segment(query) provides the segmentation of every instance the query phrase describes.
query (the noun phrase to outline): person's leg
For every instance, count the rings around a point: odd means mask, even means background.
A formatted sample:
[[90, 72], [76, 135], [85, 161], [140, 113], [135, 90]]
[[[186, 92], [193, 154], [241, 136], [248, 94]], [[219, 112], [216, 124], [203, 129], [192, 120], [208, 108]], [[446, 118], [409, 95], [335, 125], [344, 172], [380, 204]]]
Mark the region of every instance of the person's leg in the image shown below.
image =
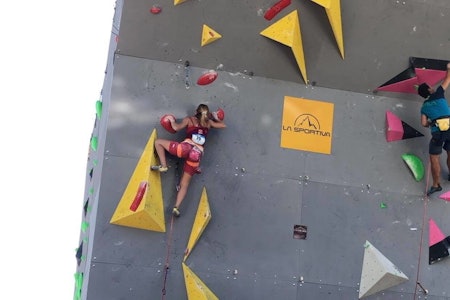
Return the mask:
[[443, 149], [446, 150], [447, 154], [447, 160], [446, 158], [447, 168], [449, 169], [447, 169], [449, 173], [448, 174], [448, 181], [450, 181], [450, 132], [446, 132], [447, 138], [445, 143], [444, 144]]
[[167, 163], [166, 158], [165, 151], [169, 151], [169, 148], [171, 141], [162, 139], [156, 139], [154, 145], [160, 161], [160, 164], [163, 170], [167, 170]]
[[432, 137], [429, 144], [429, 152], [430, 158], [431, 172], [433, 183], [429, 190], [428, 189], [427, 196], [428, 196], [435, 192], [441, 191], [443, 189], [440, 185], [440, 174], [441, 170], [440, 161], [440, 155], [442, 152], [443, 142], [441, 133], [437, 132], [432, 134]]
[[179, 186], [179, 189], [176, 198], [175, 207], [174, 205], [173, 213], [176, 217], [180, 215], [179, 208], [187, 193], [188, 188], [192, 177], [192, 175], [184, 171], [181, 178]]
[[440, 155], [438, 155], [430, 154], [431, 173], [433, 182], [433, 187], [437, 187], [440, 186], [440, 174], [441, 170], [440, 165]]
[[447, 165], [449, 174], [448, 175], [448, 179], [450, 182], [450, 150], [447, 150]]

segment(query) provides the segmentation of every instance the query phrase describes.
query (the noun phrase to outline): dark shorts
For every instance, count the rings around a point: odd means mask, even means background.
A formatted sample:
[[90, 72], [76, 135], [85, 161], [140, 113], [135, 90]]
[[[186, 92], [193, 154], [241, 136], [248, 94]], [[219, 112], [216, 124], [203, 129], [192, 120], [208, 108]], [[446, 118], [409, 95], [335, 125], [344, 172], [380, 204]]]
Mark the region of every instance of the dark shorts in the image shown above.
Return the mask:
[[180, 142], [170, 142], [169, 149], [169, 153], [179, 158], [181, 158], [185, 159], [185, 160], [183, 168], [183, 172], [190, 174], [192, 176], [201, 172], [199, 170], [200, 161], [200, 157], [196, 158], [197, 162], [190, 159], [190, 154], [192, 155], [193, 151], [192, 151], [194, 147], [190, 144], [185, 142], [178, 143]]
[[447, 150], [445, 151], [450, 151], [450, 130], [446, 131], [442, 131], [434, 132], [432, 133], [432, 137], [429, 144], [429, 154], [436, 155], [438, 155], [442, 153], [442, 149]]

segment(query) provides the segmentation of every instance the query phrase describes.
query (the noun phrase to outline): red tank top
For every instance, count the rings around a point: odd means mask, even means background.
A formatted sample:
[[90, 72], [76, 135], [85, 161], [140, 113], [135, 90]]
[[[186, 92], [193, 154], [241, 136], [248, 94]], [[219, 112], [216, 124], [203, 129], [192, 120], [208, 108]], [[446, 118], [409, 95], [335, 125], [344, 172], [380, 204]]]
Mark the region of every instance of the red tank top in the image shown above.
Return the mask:
[[209, 128], [201, 126], [202, 125], [193, 125], [194, 123], [192, 120], [192, 116], [190, 119], [192, 123], [192, 125], [188, 125], [187, 129], [186, 130], [186, 136], [189, 138], [191, 138], [192, 134], [200, 134], [204, 136], [206, 138]]

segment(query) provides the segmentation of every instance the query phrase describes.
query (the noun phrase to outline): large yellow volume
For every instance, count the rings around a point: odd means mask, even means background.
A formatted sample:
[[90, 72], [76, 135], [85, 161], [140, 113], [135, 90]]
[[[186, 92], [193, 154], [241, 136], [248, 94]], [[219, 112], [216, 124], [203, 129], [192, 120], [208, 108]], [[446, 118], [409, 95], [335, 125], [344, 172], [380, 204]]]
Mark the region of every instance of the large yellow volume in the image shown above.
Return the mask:
[[188, 298], [188, 300], [220, 300], [205, 284], [185, 263], [182, 263], [183, 271], [185, 280], [185, 284]]
[[305, 82], [308, 83], [303, 47], [300, 26], [297, 10], [295, 10], [265, 29], [260, 34], [266, 37], [276, 41], [290, 47], [293, 52], [301, 73]]
[[183, 261], [185, 261], [191, 252], [199, 238], [203, 232], [209, 222], [211, 218], [211, 213], [206, 190], [204, 186], [203, 188], [201, 196], [196, 215], [191, 232]]
[[342, 28], [341, 11], [340, 0], [311, 0], [325, 8], [328, 18], [330, 23], [339, 49], [341, 54], [342, 58], [344, 58], [344, 50], [343, 33]]
[[154, 149], [154, 142], [158, 136], [155, 128], [148, 141], [138, 162], [120, 201], [110, 221], [113, 224], [161, 232], [165, 232], [165, 222], [162, 189], [160, 173], [150, 171], [150, 166], [158, 164]]

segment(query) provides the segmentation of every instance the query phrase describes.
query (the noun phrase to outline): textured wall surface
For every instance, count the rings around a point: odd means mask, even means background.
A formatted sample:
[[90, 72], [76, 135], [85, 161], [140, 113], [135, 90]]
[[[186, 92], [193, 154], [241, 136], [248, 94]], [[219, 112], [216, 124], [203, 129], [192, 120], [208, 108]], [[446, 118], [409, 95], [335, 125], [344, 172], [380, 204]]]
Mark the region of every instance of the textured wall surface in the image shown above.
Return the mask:
[[[294, 1], [271, 21], [264, 19], [264, 12], [274, 3], [265, 0], [253, 1], [187, 1], [175, 6], [171, 3], [161, 4], [162, 12], [156, 15], [149, 12], [153, 4], [141, 0], [117, 2], [102, 100], [103, 110], [94, 127], [93, 136], [98, 137], [98, 148], [90, 151], [87, 171], [93, 170], [93, 176], [86, 179], [86, 197], [91, 208], [84, 217], [89, 226], [82, 234], [84, 260], [76, 270], [85, 274], [81, 297], [90, 300], [117, 299], [188, 299], [181, 265], [203, 187], [207, 189], [212, 218], [185, 263], [221, 299], [358, 299], [365, 241], [369, 241], [408, 277], [409, 281], [368, 297], [366, 299], [424, 299], [425, 295], [416, 287], [416, 278], [429, 292], [426, 299], [450, 299], [448, 275], [450, 258], [428, 266], [428, 221], [431, 217], [446, 235], [450, 235], [450, 205], [434, 193], [429, 199], [422, 196], [429, 184], [428, 174], [420, 181], [416, 181], [401, 156], [406, 153], [415, 154], [428, 168], [428, 131], [420, 125], [420, 99], [417, 95], [371, 91], [408, 67], [410, 56], [450, 60], [450, 37], [447, 26], [450, 4], [445, 1], [377, 1], [368, 5], [362, 1], [350, 0], [341, 2], [345, 57], [341, 58], [324, 9], [312, 1]], [[170, 134], [161, 127], [159, 120], [164, 113], [173, 113], [179, 118], [192, 114], [199, 103], [207, 103], [212, 111], [220, 107], [225, 110], [227, 129], [213, 130], [209, 133], [201, 174], [194, 177], [185, 200], [181, 206], [182, 217], [171, 221], [171, 209], [175, 202], [178, 159], [169, 158], [169, 172], [162, 174], [163, 193], [167, 232], [161, 233], [114, 225], [109, 222], [152, 131], [156, 127], [159, 137], [180, 140], [184, 133]], [[315, 100], [334, 104], [331, 154], [325, 154], [280, 147], [284, 96]], [[264, 29], [294, 10], [298, 9], [309, 84], [304, 83], [290, 48], [258, 34]], [[387, 143], [385, 115], [388, 110], [424, 135]], [[204, 23], [223, 35], [221, 39], [201, 48], [201, 30]], [[216, 70], [219, 76], [213, 83], [204, 86], [196, 85], [197, 78], [210, 69]], [[307, 239], [294, 239], [293, 234], [294, 225], [307, 225]], [[189, 60], [191, 87], [186, 90], [184, 60]], [[446, 178], [449, 171], [443, 168], [441, 177]], [[166, 274], [164, 266], [169, 259], [170, 268]], [[444, 193], [450, 185], [443, 179]]]

